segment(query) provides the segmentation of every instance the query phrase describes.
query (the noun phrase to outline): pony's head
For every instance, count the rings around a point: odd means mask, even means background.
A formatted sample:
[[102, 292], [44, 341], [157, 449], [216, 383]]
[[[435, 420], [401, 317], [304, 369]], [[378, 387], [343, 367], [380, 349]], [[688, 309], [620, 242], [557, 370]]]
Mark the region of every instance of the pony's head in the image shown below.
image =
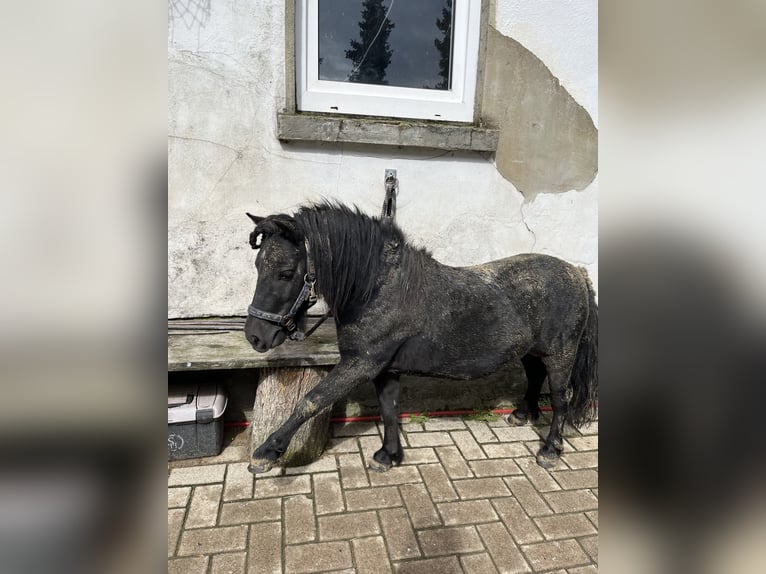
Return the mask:
[[245, 336], [256, 351], [265, 352], [283, 343], [286, 338], [297, 332], [296, 328], [305, 320], [305, 312], [309, 304], [307, 299], [300, 301], [305, 292], [307, 268], [307, 259], [304, 238], [292, 217], [285, 215], [259, 217], [247, 213], [255, 225], [249, 239], [251, 247], [258, 251], [255, 262], [257, 273], [256, 287], [245, 325]]

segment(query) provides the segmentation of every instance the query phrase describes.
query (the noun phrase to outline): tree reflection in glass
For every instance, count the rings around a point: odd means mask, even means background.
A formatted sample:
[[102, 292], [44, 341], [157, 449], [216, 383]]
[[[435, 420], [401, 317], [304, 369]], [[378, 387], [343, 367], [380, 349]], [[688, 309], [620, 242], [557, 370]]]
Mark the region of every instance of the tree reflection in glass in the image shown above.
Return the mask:
[[427, 89], [448, 90], [451, 84], [453, 9], [454, 0], [319, 0], [319, 79], [324, 80]]

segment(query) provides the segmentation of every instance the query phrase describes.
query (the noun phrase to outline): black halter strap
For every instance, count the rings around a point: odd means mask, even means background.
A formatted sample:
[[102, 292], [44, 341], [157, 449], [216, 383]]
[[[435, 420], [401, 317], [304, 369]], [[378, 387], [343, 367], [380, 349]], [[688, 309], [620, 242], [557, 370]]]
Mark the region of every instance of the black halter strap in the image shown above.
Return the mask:
[[305, 240], [305, 244], [307, 263], [307, 272], [304, 276], [304, 284], [294, 303], [288, 312], [283, 315], [268, 312], [258, 309], [251, 304], [248, 308], [248, 316], [259, 318], [278, 325], [287, 331], [288, 337], [293, 340], [302, 340], [313, 332], [329, 315], [327, 314], [305, 334], [297, 330], [297, 326], [295, 322], [295, 317], [303, 305], [308, 302], [307, 309], [313, 306], [317, 301], [315, 286], [316, 281], [314, 264], [310, 256], [309, 245], [308, 240]]

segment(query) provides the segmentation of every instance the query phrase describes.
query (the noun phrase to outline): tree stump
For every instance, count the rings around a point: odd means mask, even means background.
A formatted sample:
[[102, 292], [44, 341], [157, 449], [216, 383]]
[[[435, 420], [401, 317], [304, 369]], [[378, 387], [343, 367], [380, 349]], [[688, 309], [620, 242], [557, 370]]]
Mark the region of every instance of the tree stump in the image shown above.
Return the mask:
[[[312, 367], [282, 368], [264, 368], [260, 370], [260, 376], [255, 398], [251, 428], [251, 443], [250, 454], [287, 420], [297, 404], [304, 396], [325, 378], [333, 366], [316, 366]], [[306, 422], [296, 433], [283, 456], [279, 459], [278, 464], [284, 467], [302, 466], [317, 460], [322, 453], [328, 439], [331, 405]]]

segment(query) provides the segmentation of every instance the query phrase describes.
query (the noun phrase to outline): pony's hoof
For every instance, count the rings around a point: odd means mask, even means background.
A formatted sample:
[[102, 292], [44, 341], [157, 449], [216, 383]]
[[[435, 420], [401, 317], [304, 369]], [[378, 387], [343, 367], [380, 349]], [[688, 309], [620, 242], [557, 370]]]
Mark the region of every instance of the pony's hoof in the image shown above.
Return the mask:
[[529, 419], [527, 412], [521, 412], [517, 409], [512, 412], [508, 417], [508, 421], [511, 425], [518, 426], [522, 426], [526, 425]]
[[538, 465], [546, 469], [550, 469], [555, 467], [558, 463], [560, 459], [559, 453], [553, 452], [545, 452], [541, 449], [536, 456], [536, 460]]
[[248, 470], [253, 474], [258, 474], [267, 472], [273, 468], [274, 462], [270, 461], [266, 459], [253, 459], [251, 463], [248, 466]]
[[387, 465], [379, 462], [371, 458], [368, 463], [368, 468], [372, 471], [380, 473], [388, 472], [387, 471], [392, 468], [393, 464], [389, 464]]
[[523, 412], [518, 409], [516, 409], [509, 415], [507, 420], [511, 424], [515, 426], [523, 426], [529, 423], [536, 424], [539, 419], [540, 415], [539, 411], [534, 413], [527, 412]]
[[403, 453], [400, 449], [395, 455], [391, 455], [383, 449], [381, 449], [374, 454], [372, 459], [368, 463], [368, 468], [376, 472], [385, 472], [394, 466], [399, 466], [403, 459]]

